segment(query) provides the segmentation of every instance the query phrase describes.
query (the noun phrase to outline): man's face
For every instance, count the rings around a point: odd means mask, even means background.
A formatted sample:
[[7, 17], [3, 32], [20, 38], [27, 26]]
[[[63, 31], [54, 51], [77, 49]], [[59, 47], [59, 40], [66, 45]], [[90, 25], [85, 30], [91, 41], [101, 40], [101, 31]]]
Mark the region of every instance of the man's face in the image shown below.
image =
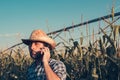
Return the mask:
[[35, 41], [31, 42], [31, 44], [29, 46], [30, 55], [33, 59], [38, 60], [36, 59], [41, 59], [44, 53], [43, 52], [44, 47], [45, 47], [43, 42]]

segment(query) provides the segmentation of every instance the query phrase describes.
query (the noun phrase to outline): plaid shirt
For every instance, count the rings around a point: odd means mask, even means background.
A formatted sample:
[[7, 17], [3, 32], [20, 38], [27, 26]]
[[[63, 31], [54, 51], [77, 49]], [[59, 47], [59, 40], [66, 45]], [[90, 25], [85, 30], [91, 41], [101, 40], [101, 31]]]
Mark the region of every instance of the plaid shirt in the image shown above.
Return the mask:
[[[47, 80], [46, 75], [44, 69], [44, 67], [41, 61], [37, 66], [35, 62], [28, 68], [28, 69], [27, 74], [27, 80]], [[51, 68], [53, 71], [54, 72], [59, 76], [61, 80], [66, 80], [66, 68], [64, 64], [63, 63], [63, 62], [55, 60], [56, 59], [50, 59], [49, 64]]]

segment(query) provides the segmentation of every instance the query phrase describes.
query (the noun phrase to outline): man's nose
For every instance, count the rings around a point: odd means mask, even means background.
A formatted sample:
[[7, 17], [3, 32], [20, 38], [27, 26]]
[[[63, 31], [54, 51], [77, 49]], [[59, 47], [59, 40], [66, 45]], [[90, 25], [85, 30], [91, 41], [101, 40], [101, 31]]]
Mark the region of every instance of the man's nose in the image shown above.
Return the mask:
[[33, 51], [35, 48], [35, 44], [36, 43], [32, 42], [30, 47]]

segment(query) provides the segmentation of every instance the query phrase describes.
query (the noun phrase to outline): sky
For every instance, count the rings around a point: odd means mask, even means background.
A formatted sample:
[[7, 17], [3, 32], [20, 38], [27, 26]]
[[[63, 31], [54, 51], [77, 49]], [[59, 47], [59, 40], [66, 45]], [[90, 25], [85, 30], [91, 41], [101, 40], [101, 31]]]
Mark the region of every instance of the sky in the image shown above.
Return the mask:
[[112, 6], [114, 5], [115, 9], [115, 12], [119, 12], [120, 10], [120, 0], [0, 0], [0, 48], [4, 48], [9, 47], [20, 42], [22, 38], [29, 38], [30, 33], [35, 29], [41, 29], [45, 31], [46, 33], [61, 29], [62, 28], [73, 25], [73, 23], [75, 24], [79, 24], [81, 21], [81, 16], [83, 17], [82, 20], [83, 22], [89, 20], [100, 17], [105, 15], [110, 14]]

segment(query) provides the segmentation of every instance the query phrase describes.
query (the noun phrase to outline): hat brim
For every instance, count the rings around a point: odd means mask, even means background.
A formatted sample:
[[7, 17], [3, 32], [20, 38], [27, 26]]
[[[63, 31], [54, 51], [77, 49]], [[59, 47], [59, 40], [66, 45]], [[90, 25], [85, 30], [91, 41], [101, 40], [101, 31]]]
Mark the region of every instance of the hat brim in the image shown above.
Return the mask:
[[[52, 47], [50, 48], [54, 49], [56, 45], [56, 44], [52, 39], [48, 38], [44, 38], [46, 37], [42, 38], [41, 40], [36, 40], [26, 39], [22, 39], [22, 42], [27, 45], [29, 46], [32, 42], [37, 41], [39, 41], [47, 43]], [[49, 42], [48, 43], [48, 41], [49, 41]]]
[[27, 45], [30, 45], [33, 41], [34, 40], [26, 39], [22, 39], [22, 42]]

